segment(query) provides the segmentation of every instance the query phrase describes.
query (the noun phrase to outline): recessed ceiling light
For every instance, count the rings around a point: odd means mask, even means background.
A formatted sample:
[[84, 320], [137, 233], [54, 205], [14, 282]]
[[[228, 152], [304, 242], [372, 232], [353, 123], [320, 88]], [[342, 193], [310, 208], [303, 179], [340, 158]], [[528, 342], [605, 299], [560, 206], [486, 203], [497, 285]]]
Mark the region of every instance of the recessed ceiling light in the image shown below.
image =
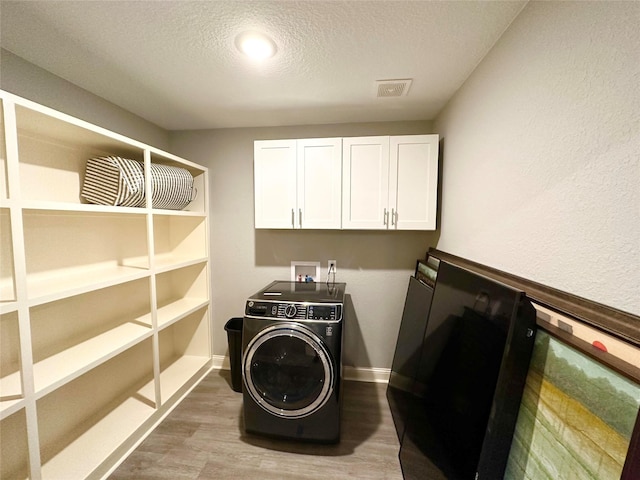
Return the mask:
[[237, 49], [249, 57], [256, 60], [261, 60], [272, 57], [276, 52], [277, 49], [274, 41], [265, 35], [257, 32], [250, 31], [239, 34], [236, 38], [235, 42]]

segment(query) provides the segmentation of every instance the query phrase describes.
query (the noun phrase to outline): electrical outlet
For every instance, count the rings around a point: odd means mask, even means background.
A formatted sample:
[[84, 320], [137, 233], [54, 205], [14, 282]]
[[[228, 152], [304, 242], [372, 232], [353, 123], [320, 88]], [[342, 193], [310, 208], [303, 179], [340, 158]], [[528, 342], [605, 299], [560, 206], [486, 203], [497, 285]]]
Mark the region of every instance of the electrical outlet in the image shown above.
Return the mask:
[[337, 272], [337, 264], [336, 260], [328, 260], [328, 273], [331, 274], [335, 275]]

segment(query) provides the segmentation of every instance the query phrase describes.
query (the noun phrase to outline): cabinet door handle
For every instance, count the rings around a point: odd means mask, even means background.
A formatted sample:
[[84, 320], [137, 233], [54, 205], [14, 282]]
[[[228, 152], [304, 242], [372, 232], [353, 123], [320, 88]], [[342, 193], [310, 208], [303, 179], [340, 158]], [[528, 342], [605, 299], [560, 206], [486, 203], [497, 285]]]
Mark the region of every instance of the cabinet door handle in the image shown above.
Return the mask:
[[303, 210], [299, 209], [299, 225], [301, 229], [302, 227], [302, 211]]
[[388, 226], [388, 212], [386, 208], [384, 208], [383, 219], [383, 225]]
[[392, 208], [391, 213], [391, 225], [396, 225], [395, 217], [396, 215], [395, 209]]
[[292, 228], [295, 228], [295, 211], [292, 207], [291, 212], [291, 220]]

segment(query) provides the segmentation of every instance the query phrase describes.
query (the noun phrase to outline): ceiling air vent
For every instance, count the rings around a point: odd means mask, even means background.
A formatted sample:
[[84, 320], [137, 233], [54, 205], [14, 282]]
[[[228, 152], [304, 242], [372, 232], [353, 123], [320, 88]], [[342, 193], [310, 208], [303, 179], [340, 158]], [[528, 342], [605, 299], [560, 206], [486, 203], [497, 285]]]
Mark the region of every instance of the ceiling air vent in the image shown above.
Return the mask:
[[395, 97], [399, 97], [406, 96], [411, 85], [413, 79], [397, 79], [395, 80], [380, 80], [376, 81], [377, 91], [377, 98]]

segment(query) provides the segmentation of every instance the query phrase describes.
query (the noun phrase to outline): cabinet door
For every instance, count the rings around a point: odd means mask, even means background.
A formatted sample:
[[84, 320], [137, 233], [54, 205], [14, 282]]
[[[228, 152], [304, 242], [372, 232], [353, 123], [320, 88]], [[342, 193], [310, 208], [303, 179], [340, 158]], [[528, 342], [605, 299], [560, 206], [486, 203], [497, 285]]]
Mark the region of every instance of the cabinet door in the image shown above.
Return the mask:
[[272, 141], [254, 141], [254, 152], [255, 228], [294, 228], [294, 214], [296, 207], [296, 140], [276, 140]]
[[389, 136], [376, 136], [374, 137], [356, 137], [343, 139], [343, 208], [342, 223], [344, 229], [387, 229], [388, 218], [389, 152]]
[[390, 212], [389, 228], [401, 230], [435, 230], [436, 225], [438, 171], [438, 135], [410, 135], [406, 136], [390, 136], [390, 173], [389, 204]]
[[341, 229], [342, 171], [342, 138], [321, 138], [319, 139], [297, 140], [297, 174], [298, 182], [296, 223], [299, 228], [312, 229]]

